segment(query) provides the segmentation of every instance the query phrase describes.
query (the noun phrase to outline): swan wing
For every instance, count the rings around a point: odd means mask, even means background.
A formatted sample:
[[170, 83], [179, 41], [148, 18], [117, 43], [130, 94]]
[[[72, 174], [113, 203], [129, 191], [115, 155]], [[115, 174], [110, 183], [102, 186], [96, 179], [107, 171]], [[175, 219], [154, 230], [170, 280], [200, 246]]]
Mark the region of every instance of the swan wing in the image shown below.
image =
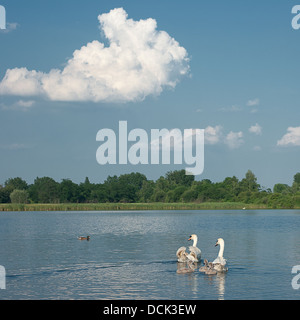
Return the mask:
[[226, 259], [225, 259], [222, 257], [217, 257], [213, 262], [213, 264], [219, 264], [223, 266], [226, 265]]
[[[198, 262], [201, 258], [201, 250], [199, 248], [192, 246], [190, 246], [189, 249], [190, 252], [188, 256], [189, 260], [196, 262]], [[191, 258], [192, 257], [194, 258]]]
[[195, 256], [195, 255], [190, 253], [188, 254], [187, 255], [187, 261], [194, 262], [198, 262], [198, 260]]
[[177, 250], [176, 255], [178, 259], [178, 262], [186, 262], [187, 260], [187, 258], [186, 247], [183, 246], [181, 247]]
[[194, 255], [196, 259], [200, 260], [201, 258], [201, 250], [197, 247], [191, 246], [189, 247], [190, 253], [190, 254]]
[[215, 264], [213, 264], [213, 269], [219, 272], [226, 272], [228, 271], [228, 267], [225, 266], [227, 265], [223, 265], [219, 263]]

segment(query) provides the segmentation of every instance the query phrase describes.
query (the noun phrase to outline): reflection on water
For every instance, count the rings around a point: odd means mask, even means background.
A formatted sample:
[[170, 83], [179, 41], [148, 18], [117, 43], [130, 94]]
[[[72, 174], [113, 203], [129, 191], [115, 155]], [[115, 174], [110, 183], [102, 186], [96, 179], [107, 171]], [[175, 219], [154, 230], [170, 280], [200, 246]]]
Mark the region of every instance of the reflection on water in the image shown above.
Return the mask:
[[212, 288], [215, 292], [215, 296], [216, 296], [218, 300], [224, 300], [225, 293], [226, 273], [222, 272], [219, 272], [215, 275], [209, 275], [203, 274], [204, 278], [204, 280], [208, 286], [212, 286]]
[[[219, 300], [224, 300], [225, 290], [225, 284], [226, 276], [227, 272], [217, 272], [217, 274], [211, 275], [206, 274], [203, 272], [199, 272], [199, 267], [203, 264], [199, 263], [194, 263], [192, 267], [193, 271], [194, 272], [182, 273], [179, 274], [188, 277], [187, 282], [189, 283], [190, 289], [195, 296], [199, 289], [199, 281], [198, 277], [203, 277], [205, 287], [211, 287], [211, 292], [215, 292], [215, 296]], [[188, 263], [177, 263], [177, 272], [187, 269], [192, 269], [188, 265]], [[194, 273], [198, 273], [196, 277]]]
[[214, 280], [217, 291], [218, 300], [224, 300], [225, 291], [226, 273], [219, 273], [215, 276]]
[[[6, 290], [0, 290], [0, 299], [191, 299], [300, 299], [300, 290], [293, 290], [291, 286], [291, 268], [300, 262], [300, 243], [299, 239], [300, 211], [226, 211], [100, 212], [48, 212], [0, 213], [0, 264], [6, 268]], [[216, 257], [219, 249], [214, 246], [217, 238], [223, 237], [226, 243], [224, 255], [229, 265], [228, 272], [209, 276], [198, 271], [201, 263], [197, 263], [194, 272], [180, 275], [176, 271], [184, 266], [176, 262], [176, 249], [182, 245], [189, 245], [187, 238], [192, 232], [198, 235], [198, 246], [202, 252], [202, 258], [212, 262]], [[81, 234], [91, 236], [90, 241], [80, 241], [76, 238]]]

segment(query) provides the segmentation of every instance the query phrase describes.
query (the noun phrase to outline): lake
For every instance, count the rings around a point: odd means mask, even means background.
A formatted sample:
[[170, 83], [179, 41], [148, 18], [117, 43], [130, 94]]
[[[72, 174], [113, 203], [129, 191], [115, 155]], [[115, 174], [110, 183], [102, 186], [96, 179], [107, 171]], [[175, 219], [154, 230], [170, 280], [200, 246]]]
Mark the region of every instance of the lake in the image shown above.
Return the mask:
[[[186, 211], [173, 211], [69, 212], [0, 212], [0, 265], [4, 266], [6, 271], [6, 290], [0, 290], [0, 299], [166, 299], [214, 299], [300, 299], [300, 290], [292, 288], [292, 279], [297, 275], [291, 273], [293, 266], [300, 265], [300, 210], [250, 210]], [[177, 274], [176, 252], [179, 247], [192, 245], [187, 240], [192, 233], [198, 234], [198, 246], [202, 251], [202, 257], [211, 261], [217, 257], [219, 247], [215, 247], [217, 238], [222, 237], [225, 241], [224, 256], [227, 260], [229, 269], [227, 273], [209, 276], [198, 271], [200, 264], [193, 274]], [[79, 241], [76, 237], [90, 235], [90, 241]]]

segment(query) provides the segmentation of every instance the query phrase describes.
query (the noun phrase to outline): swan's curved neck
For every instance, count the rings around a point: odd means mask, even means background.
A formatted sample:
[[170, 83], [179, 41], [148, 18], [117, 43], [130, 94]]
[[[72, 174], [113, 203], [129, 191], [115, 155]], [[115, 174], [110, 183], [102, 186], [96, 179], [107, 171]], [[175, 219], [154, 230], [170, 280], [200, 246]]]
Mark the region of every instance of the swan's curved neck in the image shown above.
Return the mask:
[[223, 258], [224, 248], [225, 244], [224, 246], [224, 241], [221, 241], [219, 245], [220, 245], [219, 254], [218, 252], [218, 257], [219, 257]]
[[193, 247], [196, 247], [197, 245], [197, 240], [199, 239], [195, 238], [193, 240]]

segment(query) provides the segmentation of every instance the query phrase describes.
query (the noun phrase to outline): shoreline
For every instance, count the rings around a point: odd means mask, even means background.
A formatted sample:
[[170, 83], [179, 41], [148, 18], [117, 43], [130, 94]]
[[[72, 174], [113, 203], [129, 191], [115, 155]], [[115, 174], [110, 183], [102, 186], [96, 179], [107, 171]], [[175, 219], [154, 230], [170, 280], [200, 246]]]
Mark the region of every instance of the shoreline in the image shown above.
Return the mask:
[[203, 203], [69, 203], [47, 204], [0, 204], [0, 212], [19, 211], [114, 211], [137, 210], [241, 210], [245, 208], [245, 210], [278, 209], [300, 209], [299, 207], [289, 208], [274, 208], [261, 204], [249, 204], [234, 202], [205, 202]]

